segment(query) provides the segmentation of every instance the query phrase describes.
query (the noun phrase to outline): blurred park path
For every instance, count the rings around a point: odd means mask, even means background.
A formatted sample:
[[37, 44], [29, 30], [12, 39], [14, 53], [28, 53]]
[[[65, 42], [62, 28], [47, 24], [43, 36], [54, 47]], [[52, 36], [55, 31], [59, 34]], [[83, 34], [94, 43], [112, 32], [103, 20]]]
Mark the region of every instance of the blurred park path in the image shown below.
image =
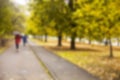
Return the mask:
[[20, 48], [19, 52], [16, 52], [15, 47], [16, 46], [11, 46], [8, 50], [3, 53], [5, 54], [0, 55], [0, 80], [51, 80], [48, 75], [40, 64], [36, 57], [35, 57], [33, 53], [29, 48], [28, 46], [25, 47], [21, 45]]
[[6, 51], [1, 55], [0, 56], [0, 80], [100, 80], [90, 74], [84, 70], [69, 62], [59, 57], [51, 52], [48, 51], [42, 47], [32, 42], [29, 42], [29, 45], [26, 46], [20, 45], [20, 49], [18, 53], [17, 51], [16, 53], [15, 46], [12, 46]]
[[75, 65], [65, 60], [51, 52], [36, 44], [32, 42], [30, 42], [30, 45], [36, 56], [41, 60], [51, 73], [54, 78], [54, 80], [99, 80], [98, 78], [93, 76], [83, 69], [78, 67], [78, 66]]

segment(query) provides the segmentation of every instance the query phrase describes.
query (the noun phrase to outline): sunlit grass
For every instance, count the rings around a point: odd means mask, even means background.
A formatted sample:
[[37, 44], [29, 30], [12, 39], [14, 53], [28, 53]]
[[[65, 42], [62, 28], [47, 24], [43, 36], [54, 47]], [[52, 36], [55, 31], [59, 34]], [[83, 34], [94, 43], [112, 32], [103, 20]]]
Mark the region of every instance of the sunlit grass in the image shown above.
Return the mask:
[[0, 54], [2, 54], [5, 49], [6, 48], [0, 48]]
[[0, 47], [0, 55], [3, 54], [5, 50], [10, 46], [7, 45], [3, 47]]
[[48, 49], [52, 51], [58, 55], [65, 59], [82, 68], [83, 68], [93, 75], [98, 77], [102, 80], [120, 80], [120, 51], [119, 53], [120, 48], [118, 47], [114, 47], [114, 58], [109, 58], [109, 48], [104, 46], [98, 46], [94, 45], [82, 44], [83, 43], [77, 44], [78, 48], [77, 50], [70, 50], [68, 46], [64, 45], [64, 43], [66, 43], [67, 42], [63, 42], [63, 43], [64, 47], [57, 47], [56, 44], [55, 40], [54, 43], [50, 41], [46, 43], [45, 42], [41, 42], [38, 40], [34, 40], [38, 43]]
[[[4, 51], [8, 49], [12, 43], [12, 40], [9, 40], [9, 42], [8, 40], [4, 46], [0, 46], [0, 55], [4, 53]], [[10, 37], [9, 36], [9, 38], [10, 38]]]
[[120, 75], [119, 77], [120, 73], [120, 57], [118, 57], [111, 59], [108, 58], [106, 54], [105, 56], [105, 53], [101, 53], [97, 54], [99, 53], [89, 52], [74, 52], [70, 51], [68, 52], [64, 51], [58, 52], [60, 51], [55, 52], [60, 56], [77, 65], [85, 69], [89, 72], [96, 76], [100, 77], [101, 79], [102, 80], [119, 80], [120, 78], [119, 79]]

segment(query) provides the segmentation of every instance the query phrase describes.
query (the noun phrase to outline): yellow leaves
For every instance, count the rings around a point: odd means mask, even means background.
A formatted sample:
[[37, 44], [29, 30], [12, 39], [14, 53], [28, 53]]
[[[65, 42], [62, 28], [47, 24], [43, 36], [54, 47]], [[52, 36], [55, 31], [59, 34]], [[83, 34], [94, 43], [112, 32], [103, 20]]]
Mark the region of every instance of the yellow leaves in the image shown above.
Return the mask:
[[26, 32], [31, 32], [32, 30], [32, 33], [38, 33], [39, 32], [37, 27], [35, 23], [34, 25], [34, 22], [30, 20], [27, 22]]
[[73, 17], [77, 15], [77, 17], [83, 17], [83, 13], [79, 8], [75, 13], [74, 11]]
[[111, 2], [108, 7], [110, 9], [114, 9], [114, 11], [117, 7], [117, 6], [115, 2]]
[[93, 10], [89, 13], [92, 15], [93, 15], [98, 18], [99, 17], [101, 16], [101, 11], [99, 10]]
[[113, 80], [115, 79], [120, 80], [118, 79], [119, 75], [118, 73], [120, 70], [120, 59], [115, 59], [117, 58], [112, 59], [108, 59], [107, 57], [104, 58], [99, 56], [102, 56], [106, 53], [91, 53], [87, 52], [89, 53], [85, 52], [71, 52], [73, 51], [69, 52], [71, 51], [67, 52], [65, 50], [65, 52], [63, 51], [61, 52], [57, 52], [57, 54], [68, 60], [77, 65], [85, 69], [91, 73], [96, 76], [99, 76], [101, 80]]
[[[57, 42], [53, 41], [51, 43], [51, 41], [47, 43], [40, 42], [41, 45], [42, 43], [42, 46], [47, 46], [47, 48], [53, 51], [58, 55], [67, 60], [83, 68], [89, 72], [90, 73], [96, 76], [100, 77], [101, 80], [119, 80], [120, 74], [120, 54], [119, 54], [120, 52], [116, 50], [115, 49], [115, 53], [114, 51], [116, 57], [112, 59], [111, 59], [105, 56], [108, 56], [108, 52], [106, 51], [108, 48], [109, 47], [97, 46], [92, 46], [85, 44], [81, 43], [83, 44], [77, 44], [77, 46], [79, 46], [78, 50], [76, 51], [68, 50], [68, 47], [66, 47], [70, 45], [66, 42], [64, 42], [64, 45], [66, 46], [62, 47], [56, 47], [56, 43]], [[91, 49], [100, 50], [100, 53], [98, 50], [98, 52], [93, 50], [93, 52]], [[51, 48], [48, 46], [52, 46]], [[79, 50], [80, 48], [80, 52]], [[53, 43], [54, 42], [54, 45]], [[90, 52], [89, 50], [90, 49]], [[68, 51], [65, 51], [66, 50]]]
[[51, 28], [52, 27], [56, 25], [56, 22], [55, 21], [51, 21], [50, 24]]
[[86, 4], [84, 7], [84, 10], [88, 12], [91, 11], [91, 6]]

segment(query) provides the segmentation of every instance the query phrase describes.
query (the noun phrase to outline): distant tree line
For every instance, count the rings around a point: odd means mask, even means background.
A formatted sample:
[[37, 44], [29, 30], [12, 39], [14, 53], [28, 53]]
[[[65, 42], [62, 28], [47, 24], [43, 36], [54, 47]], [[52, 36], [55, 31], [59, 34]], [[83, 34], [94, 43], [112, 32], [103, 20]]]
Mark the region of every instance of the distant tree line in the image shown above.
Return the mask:
[[31, 0], [30, 5], [30, 12], [31, 14], [27, 22], [28, 26], [26, 31], [29, 33], [36, 35], [45, 35], [45, 41], [47, 41], [47, 36], [50, 35], [56, 35], [58, 38], [58, 46], [62, 46], [62, 40], [63, 36], [69, 36], [71, 39], [71, 44], [70, 48], [72, 49], [76, 49], [75, 42], [76, 38], [81, 38], [79, 39], [85, 38], [89, 40], [89, 43], [90, 45], [92, 40], [103, 41], [104, 39], [107, 41], [108, 41], [110, 48], [110, 57], [114, 57], [113, 56], [112, 42], [111, 39], [116, 38], [119, 40], [120, 36], [120, 1], [118, 0]]
[[9, 0], [0, 0], [0, 45], [3, 46], [5, 45], [3, 44], [5, 44], [7, 40], [5, 39], [7, 38], [11, 35], [13, 35], [13, 32], [17, 30], [18, 31], [19, 31], [21, 26], [20, 27], [21, 23], [22, 20], [21, 19], [23, 18], [20, 13], [20, 11], [17, 6], [14, 5], [13, 2], [12, 2]]

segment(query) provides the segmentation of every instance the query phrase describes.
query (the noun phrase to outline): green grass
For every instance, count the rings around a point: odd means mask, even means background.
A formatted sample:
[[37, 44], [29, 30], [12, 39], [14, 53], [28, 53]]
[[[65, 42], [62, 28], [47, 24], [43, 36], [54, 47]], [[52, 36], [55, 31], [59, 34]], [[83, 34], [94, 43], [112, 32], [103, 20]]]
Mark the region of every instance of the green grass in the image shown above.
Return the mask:
[[8, 49], [8, 48], [12, 43], [11, 44], [12, 40], [11, 40], [9, 41], [4, 45], [6, 46], [0, 46], [0, 55], [4, 53], [3, 52], [7, 49]]
[[0, 53], [1, 55], [4, 50], [4, 48], [0, 48]]
[[0, 55], [4, 53], [3, 52], [9, 47], [7, 46], [3, 47], [0, 47]]
[[44, 42], [40, 42], [39, 40], [35, 40], [37, 43], [52, 51], [59, 56], [65, 59], [82, 68], [86, 70], [90, 73], [93, 74], [93, 75], [98, 77], [102, 80], [120, 80], [120, 51], [119, 53], [120, 48], [114, 49], [114, 55], [115, 57], [111, 59], [107, 56], [109, 56], [108, 48], [107, 48], [103, 46], [97, 46], [93, 45], [91, 46], [84, 44], [77, 44], [77, 46], [81, 45], [80, 50], [69, 50], [69, 49], [68, 45], [67, 47], [57, 47], [56, 44], [55, 40], [54, 42], [54, 46], [53, 44], [53, 40], [51, 43], [50, 41], [46, 43]]
[[86, 70], [92, 74], [96, 76], [100, 77], [101, 80], [120, 80], [120, 57], [115, 58], [111, 59], [108, 58], [106, 54], [105, 56], [105, 53], [100, 53], [98, 54], [97, 52], [97, 54], [93, 52], [74, 52], [70, 51], [66, 52], [67, 51], [60, 51], [62, 52], [57, 51], [56, 53], [60, 56], [69, 61], [79, 66], [80, 67], [84, 68]]

